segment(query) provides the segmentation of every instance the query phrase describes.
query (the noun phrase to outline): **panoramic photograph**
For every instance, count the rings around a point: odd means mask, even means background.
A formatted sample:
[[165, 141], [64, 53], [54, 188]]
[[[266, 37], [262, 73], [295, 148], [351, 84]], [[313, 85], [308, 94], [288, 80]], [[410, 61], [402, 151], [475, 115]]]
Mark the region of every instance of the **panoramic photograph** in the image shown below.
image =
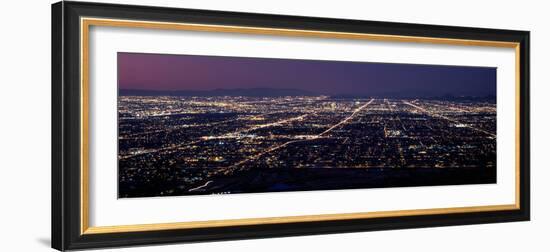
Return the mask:
[[291, 59], [133, 53], [119, 52], [117, 56], [118, 78], [118, 198], [324, 190], [479, 184], [496, 183], [496, 67], [482, 67]]

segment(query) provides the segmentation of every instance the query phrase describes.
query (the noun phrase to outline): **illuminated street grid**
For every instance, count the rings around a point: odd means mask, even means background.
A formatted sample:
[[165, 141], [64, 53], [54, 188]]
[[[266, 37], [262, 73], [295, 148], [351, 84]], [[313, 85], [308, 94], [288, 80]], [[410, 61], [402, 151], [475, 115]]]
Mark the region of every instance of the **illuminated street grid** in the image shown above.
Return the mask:
[[[334, 98], [325, 96], [311, 97], [216, 97], [124, 96], [119, 98], [119, 186], [124, 186], [120, 197], [194, 194], [192, 192], [213, 193], [212, 186], [219, 186], [224, 177], [234, 177], [241, 173], [255, 169], [296, 169], [345, 168], [368, 169], [405, 168], [418, 169], [473, 168], [496, 169], [496, 104], [492, 102], [463, 100], [455, 101], [424, 99]], [[157, 189], [147, 194], [131, 193], [142, 185]]]

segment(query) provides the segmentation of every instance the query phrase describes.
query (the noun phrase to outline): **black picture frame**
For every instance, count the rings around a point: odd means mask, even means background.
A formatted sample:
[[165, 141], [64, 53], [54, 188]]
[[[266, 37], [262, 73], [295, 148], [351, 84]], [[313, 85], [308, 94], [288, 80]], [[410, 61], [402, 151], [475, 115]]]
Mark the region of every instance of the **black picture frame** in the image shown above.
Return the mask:
[[[65, 250], [166, 243], [242, 239], [351, 232], [473, 224], [520, 221], [530, 220], [530, 170], [529, 53], [529, 31], [521, 31], [400, 23], [335, 19], [201, 10], [93, 3], [69, 2], [57, 2], [52, 5], [52, 175], [52, 230], [52, 247], [59, 250]], [[166, 22], [175, 22], [306, 30], [407, 36], [512, 42], [518, 43], [520, 55], [519, 62], [519, 159], [519, 208], [511, 210], [455, 213], [323, 221], [317, 221], [202, 228], [108, 233], [100, 234], [82, 234], [81, 211], [81, 172], [79, 168], [81, 161], [81, 112], [80, 107], [81, 93], [80, 80], [81, 76], [80, 67], [81, 58], [80, 49], [80, 17], [93, 17]]]

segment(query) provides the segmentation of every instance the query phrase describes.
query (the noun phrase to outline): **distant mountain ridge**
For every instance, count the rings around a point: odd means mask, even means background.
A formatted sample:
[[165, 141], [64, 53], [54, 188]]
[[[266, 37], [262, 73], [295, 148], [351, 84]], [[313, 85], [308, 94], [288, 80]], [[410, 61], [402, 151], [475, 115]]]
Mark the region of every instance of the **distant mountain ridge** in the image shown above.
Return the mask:
[[284, 89], [262, 88], [252, 88], [248, 89], [217, 89], [201, 91], [202, 90], [151, 90], [129, 89], [119, 89], [119, 96], [236, 96], [259, 97], [270, 97], [293, 96], [317, 96], [318, 94], [308, 91], [297, 89]]
[[[259, 97], [273, 97], [296, 96], [315, 96], [324, 95], [321, 93], [316, 93], [299, 89], [287, 89], [265, 88], [254, 88], [242, 89], [228, 89], [198, 90], [152, 90], [130, 89], [119, 89], [119, 96], [179, 96], [188, 97], [192, 96], [203, 97], [228, 96]], [[462, 101], [466, 100], [475, 101], [491, 101], [496, 102], [496, 96], [492, 95], [478, 96], [469, 95], [441, 94], [433, 93], [425, 91], [415, 90], [414, 91], [390, 92], [366, 95], [364, 94], [349, 94], [327, 95], [333, 98], [382, 98], [405, 99], [434, 99], [454, 101]]]
[[373, 98], [404, 99], [418, 99], [435, 100], [458, 101], [479, 101], [492, 102], [496, 103], [496, 95], [488, 94], [481, 94], [477, 95], [471, 94], [460, 94], [444, 93], [434, 92], [427, 90], [403, 90], [405, 91], [384, 92], [368, 94], [369, 95], [361, 94], [339, 94], [330, 96], [333, 98]]

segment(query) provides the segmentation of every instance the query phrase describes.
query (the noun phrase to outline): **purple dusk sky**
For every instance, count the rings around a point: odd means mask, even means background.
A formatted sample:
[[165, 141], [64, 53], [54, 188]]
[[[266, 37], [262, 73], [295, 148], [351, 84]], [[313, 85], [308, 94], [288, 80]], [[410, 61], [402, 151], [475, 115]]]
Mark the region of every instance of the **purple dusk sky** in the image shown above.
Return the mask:
[[394, 93], [428, 93], [432, 95], [468, 95], [477, 96], [496, 95], [496, 68], [488, 67], [472, 67], [429, 65], [403, 64], [309, 60], [255, 58], [210, 56], [152, 54], [119, 52], [118, 57], [118, 81], [119, 89], [162, 90], [203, 90], [249, 88], [264, 88], [299, 89], [325, 95], [374, 95]]

